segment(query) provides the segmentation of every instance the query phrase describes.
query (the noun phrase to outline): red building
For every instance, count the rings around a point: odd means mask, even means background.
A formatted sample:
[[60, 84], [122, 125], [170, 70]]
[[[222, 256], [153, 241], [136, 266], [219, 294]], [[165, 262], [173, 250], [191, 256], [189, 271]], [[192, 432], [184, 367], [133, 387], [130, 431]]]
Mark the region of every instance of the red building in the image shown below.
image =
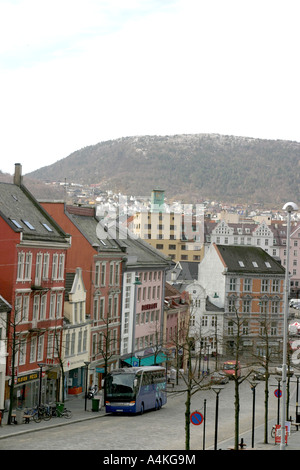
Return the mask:
[[119, 363], [120, 348], [121, 299], [122, 260], [125, 254], [116, 241], [99, 233], [99, 222], [95, 215], [95, 207], [83, 207], [66, 205], [62, 202], [42, 202], [41, 204], [65, 231], [71, 235], [72, 245], [68, 252], [67, 261], [67, 269], [68, 273], [76, 272], [77, 267], [82, 268], [82, 275], [84, 284], [87, 291], [86, 296], [86, 314], [91, 318], [91, 342], [89, 383], [96, 382], [100, 388], [102, 376], [106, 367], [110, 368], [117, 367]]
[[[20, 404], [31, 406], [35, 405], [40, 401], [55, 401], [58, 397], [59, 362], [63, 321], [63, 311], [65, 276], [65, 263], [67, 251], [70, 245], [70, 239], [58, 225], [38, 203], [22, 183], [21, 165], [15, 164], [14, 184], [0, 183], [0, 293], [13, 307], [7, 321], [7, 344], [8, 354], [5, 390], [5, 400], [10, 399], [13, 406]], [[13, 377], [14, 383], [11, 387]]]

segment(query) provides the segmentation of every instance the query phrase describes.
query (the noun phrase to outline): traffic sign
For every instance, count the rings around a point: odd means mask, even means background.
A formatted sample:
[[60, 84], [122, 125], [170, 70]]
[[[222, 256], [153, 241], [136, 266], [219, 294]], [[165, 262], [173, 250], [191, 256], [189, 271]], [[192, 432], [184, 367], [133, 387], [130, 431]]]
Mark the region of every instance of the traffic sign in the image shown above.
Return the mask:
[[280, 399], [282, 395], [282, 391], [278, 389], [277, 388], [274, 392], [275, 397], [278, 398], [279, 397]]
[[191, 414], [190, 419], [191, 423], [195, 425], [199, 425], [202, 424], [203, 420], [204, 419], [202, 414], [198, 411], [196, 411]]

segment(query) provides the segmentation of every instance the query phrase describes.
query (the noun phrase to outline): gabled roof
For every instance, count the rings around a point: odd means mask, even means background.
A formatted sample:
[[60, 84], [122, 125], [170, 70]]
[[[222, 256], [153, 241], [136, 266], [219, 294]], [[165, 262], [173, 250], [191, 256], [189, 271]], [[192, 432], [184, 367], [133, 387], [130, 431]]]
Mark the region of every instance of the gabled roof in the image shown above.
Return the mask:
[[236, 245], [219, 245], [213, 244], [228, 272], [261, 274], [276, 274], [285, 275], [285, 268], [277, 261], [260, 247]]
[[127, 268], [139, 269], [158, 268], [164, 269], [172, 266], [175, 263], [172, 261], [160, 251], [156, 249], [146, 242], [131, 233], [126, 227], [121, 227], [117, 222], [114, 226], [107, 229], [108, 236], [115, 237], [115, 241], [126, 254], [127, 258], [126, 264]]
[[8, 312], [12, 310], [12, 306], [0, 295], [0, 313], [3, 313]]
[[59, 226], [31, 194], [24, 185], [19, 186], [9, 183], [0, 183], [0, 215], [15, 232], [22, 232], [24, 240], [48, 241], [65, 243], [67, 236], [63, 230]]
[[119, 246], [113, 239], [109, 238], [103, 229], [99, 224], [99, 220], [94, 216], [94, 211], [83, 207], [67, 206], [65, 212], [67, 216], [73, 223], [82, 234], [94, 248], [100, 251], [112, 251], [112, 250], [117, 252], [121, 251]]

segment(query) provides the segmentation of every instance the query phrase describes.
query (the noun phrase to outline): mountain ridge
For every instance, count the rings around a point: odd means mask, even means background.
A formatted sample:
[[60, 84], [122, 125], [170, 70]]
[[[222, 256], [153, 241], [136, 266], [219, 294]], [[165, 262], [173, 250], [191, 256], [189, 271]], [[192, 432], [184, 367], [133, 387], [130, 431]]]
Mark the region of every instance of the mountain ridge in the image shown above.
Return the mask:
[[298, 198], [300, 186], [300, 143], [294, 141], [261, 139], [215, 134], [177, 134], [162, 136], [134, 136], [105, 141], [79, 149], [61, 160], [27, 174], [31, 178], [43, 181], [63, 181], [99, 185], [103, 190], [108, 189], [126, 194], [149, 195], [153, 189], [163, 189], [168, 198], [179, 198], [187, 202], [198, 202], [205, 199], [220, 200], [224, 202], [233, 202], [280, 203]]

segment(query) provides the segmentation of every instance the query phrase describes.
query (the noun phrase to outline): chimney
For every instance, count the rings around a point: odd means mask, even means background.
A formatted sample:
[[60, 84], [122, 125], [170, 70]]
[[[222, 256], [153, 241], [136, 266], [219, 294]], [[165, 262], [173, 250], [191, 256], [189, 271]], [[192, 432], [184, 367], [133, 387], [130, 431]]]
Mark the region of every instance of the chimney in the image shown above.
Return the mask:
[[14, 180], [13, 181], [15, 185], [20, 186], [21, 186], [22, 182], [22, 165], [20, 163], [16, 163], [15, 166]]

